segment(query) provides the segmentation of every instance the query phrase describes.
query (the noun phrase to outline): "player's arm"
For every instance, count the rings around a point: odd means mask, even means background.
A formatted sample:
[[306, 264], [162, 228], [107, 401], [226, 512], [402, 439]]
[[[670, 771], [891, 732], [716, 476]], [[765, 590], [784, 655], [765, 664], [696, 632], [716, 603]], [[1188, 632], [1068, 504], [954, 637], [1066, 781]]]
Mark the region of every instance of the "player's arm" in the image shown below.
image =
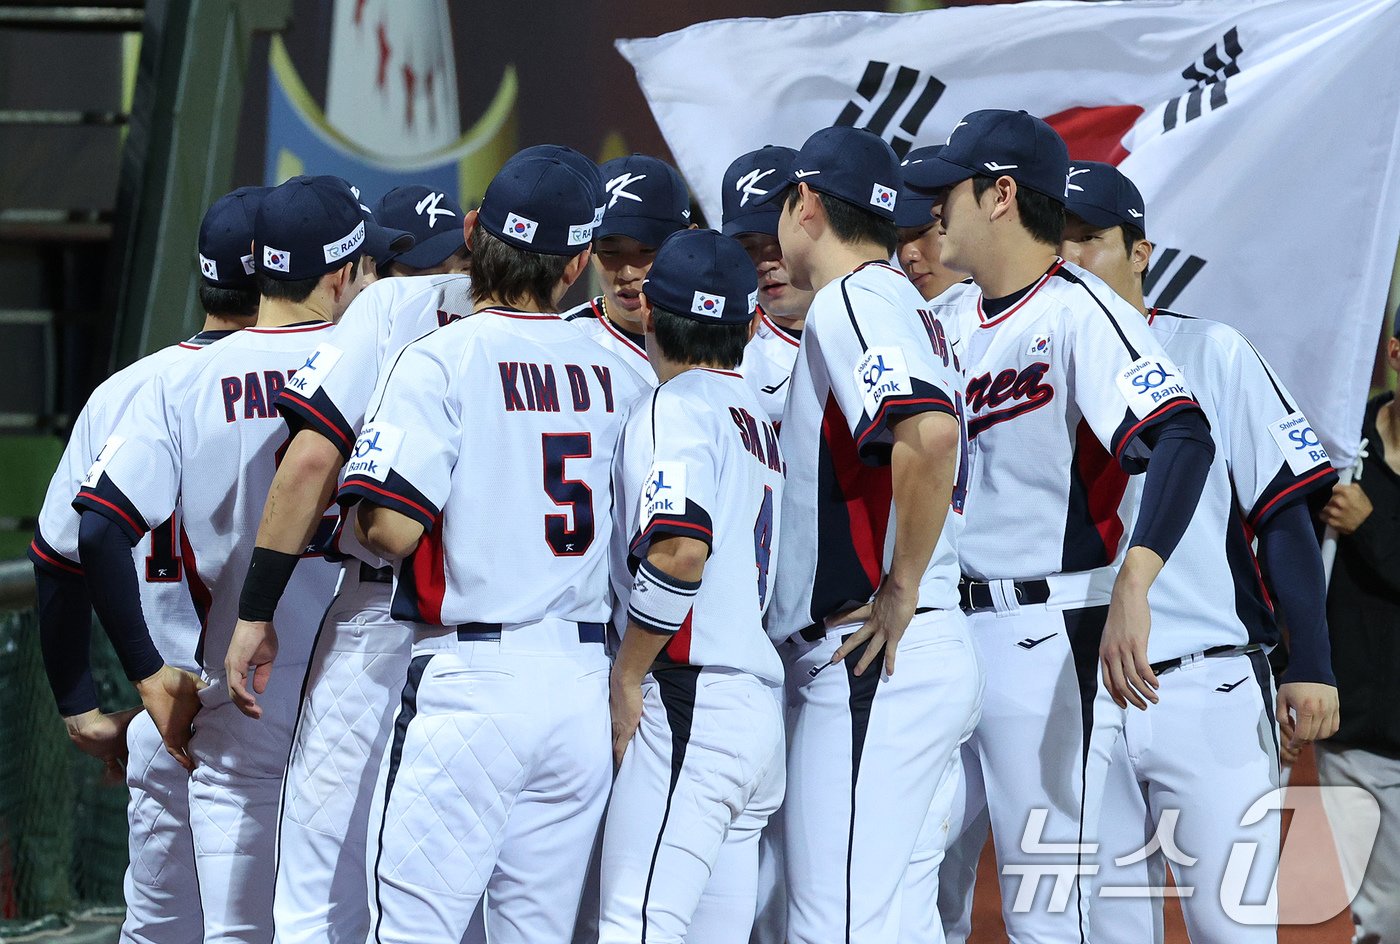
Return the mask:
[[1346, 540], [1349, 547], [1365, 564], [1371, 575], [1392, 593], [1400, 595], [1400, 508], [1396, 508], [1387, 489], [1374, 489], [1374, 499], [1361, 482], [1334, 485], [1331, 497], [1318, 515], [1323, 523], [1337, 530]]
[[365, 548], [385, 559], [398, 563], [411, 554], [425, 533], [424, 524], [390, 508], [362, 501], [357, 510], [355, 517], [355, 534]]
[[1149, 590], [1191, 522], [1214, 457], [1214, 446], [1205, 417], [1199, 410], [1181, 410], [1141, 435], [1151, 450], [1138, 517], [1123, 564], [1116, 579], [1100, 652], [1103, 679], [1110, 694], [1121, 708], [1130, 703], [1141, 709], [1157, 701], [1158, 682], [1147, 660], [1147, 642], [1150, 631]]
[[629, 601], [628, 626], [615, 660], [610, 678], [610, 698], [614, 761], [619, 766], [640, 721], [642, 708], [641, 683], [659, 655], [689, 614], [700, 585], [710, 546], [700, 539], [664, 533], [652, 539], [635, 577]]

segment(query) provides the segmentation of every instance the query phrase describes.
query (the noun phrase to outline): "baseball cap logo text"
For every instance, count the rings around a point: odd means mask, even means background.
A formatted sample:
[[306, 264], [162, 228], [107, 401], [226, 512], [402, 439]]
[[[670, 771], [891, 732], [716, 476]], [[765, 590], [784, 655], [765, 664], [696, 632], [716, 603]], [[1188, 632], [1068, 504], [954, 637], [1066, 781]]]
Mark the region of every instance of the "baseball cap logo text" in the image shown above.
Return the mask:
[[347, 236], [335, 242], [323, 245], [324, 258], [327, 263], [334, 263], [348, 256], [361, 246], [365, 238], [365, 225], [363, 219]]

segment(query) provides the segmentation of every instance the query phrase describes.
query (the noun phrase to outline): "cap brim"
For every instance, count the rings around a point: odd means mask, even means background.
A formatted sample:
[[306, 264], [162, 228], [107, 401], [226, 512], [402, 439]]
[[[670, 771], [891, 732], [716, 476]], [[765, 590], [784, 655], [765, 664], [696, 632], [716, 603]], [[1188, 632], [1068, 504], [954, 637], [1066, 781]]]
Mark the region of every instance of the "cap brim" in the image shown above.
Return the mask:
[[431, 268], [440, 264], [459, 249], [465, 247], [465, 237], [461, 229], [453, 229], [436, 234], [397, 252], [392, 261], [417, 269]]
[[1121, 225], [1128, 225], [1141, 230], [1142, 226], [1140, 222], [1122, 217], [1112, 211], [1094, 205], [1084, 204], [1065, 203], [1065, 212], [1076, 216], [1092, 226], [1104, 229], [1115, 227]]
[[606, 216], [594, 231], [593, 242], [609, 236], [626, 236], [634, 239], [646, 246], [657, 247], [670, 235], [687, 227], [671, 221], [637, 216], [616, 216], [610, 219]]
[[776, 206], [768, 206], [757, 212], [750, 211], [727, 219], [722, 225], [721, 231], [724, 235], [732, 237], [752, 233], [777, 237], [780, 212]]
[[933, 222], [931, 212], [936, 200], [931, 196], [906, 191], [900, 193], [896, 205], [894, 220], [897, 227], [902, 228], [922, 227]]
[[975, 170], [947, 161], [940, 157], [930, 157], [916, 164], [905, 165], [902, 169], [904, 182], [907, 187], [930, 193], [950, 187], [978, 175]]

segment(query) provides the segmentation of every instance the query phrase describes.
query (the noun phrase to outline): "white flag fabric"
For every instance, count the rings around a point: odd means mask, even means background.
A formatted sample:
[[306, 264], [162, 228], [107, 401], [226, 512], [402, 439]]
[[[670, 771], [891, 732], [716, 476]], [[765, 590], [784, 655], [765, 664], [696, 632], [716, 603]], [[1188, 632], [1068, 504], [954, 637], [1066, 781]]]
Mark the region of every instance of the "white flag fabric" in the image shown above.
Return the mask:
[[1139, 186], [1147, 202], [1148, 236], [1158, 245], [1147, 281], [1149, 302], [1235, 325], [1264, 353], [1299, 400], [1338, 466], [1353, 462], [1400, 231], [1400, 70], [1396, 64], [1400, 0], [1139, 0], [1095, 3], [1048, 1], [909, 14], [838, 13], [709, 22], [655, 38], [617, 41], [618, 50], [631, 62], [664, 136], [712, 225], [719, 223], [721, 176], [732, 158], [768, 143], [798, 147], [812, 131], [837, 123], [872, 128], [903, 154], [911, 147], [944, 142], [961, 115], [980, 108], [1019, 108], [1046, 118], [1068, 140], [1072, 158], [1114, 162]]

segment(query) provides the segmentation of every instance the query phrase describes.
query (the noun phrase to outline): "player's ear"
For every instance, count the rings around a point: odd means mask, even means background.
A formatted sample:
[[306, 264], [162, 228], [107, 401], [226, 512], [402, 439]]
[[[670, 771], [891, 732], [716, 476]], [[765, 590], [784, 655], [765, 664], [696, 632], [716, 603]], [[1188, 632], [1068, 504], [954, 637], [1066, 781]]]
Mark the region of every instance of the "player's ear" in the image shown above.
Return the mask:
[[747, 341], [751, 341], [755, 335], [761, 320], [761, 316], [758, 310], [755, 310], [748, 325]]
[[1134, 240], [1130, 255], [1133, 274], [1143, 275], [1148, 268], [1153, 251], [1155, 247], [1151, 242], [1145, 239]]
[[1010, 213], [1012, 207], [1016, 206], [1016, 194], [1018, 190], [1018, 186], [1015, 180], [1009, 176], [1004, 175], [996, 180], [993, 189], [994, 199], [990, 209], [989, 221], [993, 221], [1003, 217]]
[[591, 256], [591, 248], [585, 248], [569, 260], [561, 279], [562, 284], [565, 290], [576, 282], [586, 270]]
[[653, 307], [644, 291], [640, 291], [639, 297], [641, 320], [644, 335], [654, 333], [654, 322]]
[[465, 212], [463, 220], [463, 227], [465, 244], [469, 251], [472, 247], [474, 232], [478, 224], [479, 214], [479, 209], [473, 209]]

